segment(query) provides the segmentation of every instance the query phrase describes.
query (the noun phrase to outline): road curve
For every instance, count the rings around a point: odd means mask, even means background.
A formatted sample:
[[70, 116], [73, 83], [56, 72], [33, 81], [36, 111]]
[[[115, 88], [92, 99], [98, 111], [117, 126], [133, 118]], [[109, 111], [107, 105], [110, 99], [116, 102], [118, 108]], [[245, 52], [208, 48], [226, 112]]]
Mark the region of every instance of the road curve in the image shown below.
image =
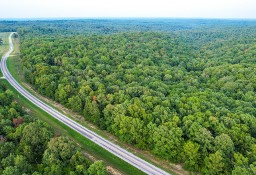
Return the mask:
[[13, 34], [12, 32], [9, 37], [9, 44], [10, 48], [8, 52], [2, 57], [1, 64], [1, 70], [5, 79], [21, 94], [30, 101], [55, 118], [66, 125], [92, 141], [105, 149], [120, 158], [137, 168], [147, 174], [152, 175], [168, 175], [170, 174], [153, 165], [145, 161], [115, 144], [105, 139], [76, 122], [59, 112], [43, 102], [31, 94], [26, 90], [14, 79], [10, 73], [7, 68], [6, 61], [9, 56], [13, 50], [12, 36]]

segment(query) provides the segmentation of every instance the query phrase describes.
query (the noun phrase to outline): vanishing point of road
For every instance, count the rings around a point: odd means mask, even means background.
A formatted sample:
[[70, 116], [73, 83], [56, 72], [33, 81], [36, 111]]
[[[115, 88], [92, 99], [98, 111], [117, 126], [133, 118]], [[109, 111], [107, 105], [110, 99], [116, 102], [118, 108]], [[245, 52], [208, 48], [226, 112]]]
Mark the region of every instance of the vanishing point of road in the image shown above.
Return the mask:
[[13, 50], [14, 47], [12, 41], [12, 37], [13, 33], [11, 33], [9, 37], [9, 44], [10, 48], [8, 52], [2, 57], [1, 64], [1, 70], [5, 79], [21, 94], [30, 101], [37, 106], [58, 120], [79, 133], [105, 149], [113, 154], [137, 168], [143, 172], [150, 175], [168, 175], [170, 174], [138, 157], [122, 148], [119, 146], [105, 139], [76, 122], [54, 109], [37, 98], [31, 94], [20, 85], [13, 77], [10, 73], [7, 68], [6, 61], [9, 56]]

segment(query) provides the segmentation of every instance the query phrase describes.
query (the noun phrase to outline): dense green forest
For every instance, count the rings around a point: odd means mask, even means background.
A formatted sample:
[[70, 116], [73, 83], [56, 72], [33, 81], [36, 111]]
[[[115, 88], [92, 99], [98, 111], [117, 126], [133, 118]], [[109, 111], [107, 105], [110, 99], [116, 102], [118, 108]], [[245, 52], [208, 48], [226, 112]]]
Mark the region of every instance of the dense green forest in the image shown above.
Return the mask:
[[74, 174], [105, 175], [105, 168], [100, 160], [93, 163], [87, 159], [85, 157], [74, 142], [68, 138], [63, 136], [55, 136], [53, 131], [47, 124], [36, 119], [26, 113], [25, 109], [17, 103], [14, 99], [12, 91], [8, 90], [3, 82], [0, 81], [0, 174], [5, 175], [23, 175], [30, 174], [37, 175], [44, 174], [51, 175]]
[[182, 164], [185, 169], [204, 174], [231, 174], [235, 175], [248, 174], [256, 174], [256, 75], [256, 21], [202, 20], [151, 20], [132, 20], [128, 22], [124, 20], [88, 20], [84, 21], [28, 22], [28, 27], [15, 22], [21, 43], [21, 56], [26, 80], [34, 86], [40, 93], [57, 101], [76, 112], [82, 114], [84, 118], [116, 136], [121, 140], [142, 149], [149, 150], [154, 154], [169, 161]]

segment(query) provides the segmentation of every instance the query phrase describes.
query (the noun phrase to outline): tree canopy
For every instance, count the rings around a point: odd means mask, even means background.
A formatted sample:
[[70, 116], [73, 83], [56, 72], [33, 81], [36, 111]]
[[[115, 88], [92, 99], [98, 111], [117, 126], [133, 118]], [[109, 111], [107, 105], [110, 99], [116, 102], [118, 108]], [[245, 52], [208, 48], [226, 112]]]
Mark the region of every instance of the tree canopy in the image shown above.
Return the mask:
[[104, 164], [97, 161], [93, 163], [85, 157], [78, 146], [70, 139], [64, 136], [54, 137], [54, 132], [47, 124], [41, 121], [37, 120], [33, 117], [28, 115], [20, 105], [14, 100], [12, 92], [6, 89], [5, 84], [0, 81], [0, 95], [1, 99], [0, 114], [0, 174], [6, 175], [35, 174], [39, 175], [46, 174], [89, 174], [93, 172], [103, 175], [106, 173]]

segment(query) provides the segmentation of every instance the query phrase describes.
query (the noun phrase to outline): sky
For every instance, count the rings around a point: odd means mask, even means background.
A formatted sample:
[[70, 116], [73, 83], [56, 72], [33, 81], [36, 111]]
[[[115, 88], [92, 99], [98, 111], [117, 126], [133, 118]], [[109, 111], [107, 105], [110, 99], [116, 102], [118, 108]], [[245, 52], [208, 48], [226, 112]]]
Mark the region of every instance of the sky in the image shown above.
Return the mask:
[[256, 0], [124, 0], [52, 0], [0, 0], [0, 18], [63, 18], [67, 17], [80, 18], [98, 18], [117, 17], [115, 18], [124, 17], [158, 17], [181, 18], [235, 18], [256, 19]]

